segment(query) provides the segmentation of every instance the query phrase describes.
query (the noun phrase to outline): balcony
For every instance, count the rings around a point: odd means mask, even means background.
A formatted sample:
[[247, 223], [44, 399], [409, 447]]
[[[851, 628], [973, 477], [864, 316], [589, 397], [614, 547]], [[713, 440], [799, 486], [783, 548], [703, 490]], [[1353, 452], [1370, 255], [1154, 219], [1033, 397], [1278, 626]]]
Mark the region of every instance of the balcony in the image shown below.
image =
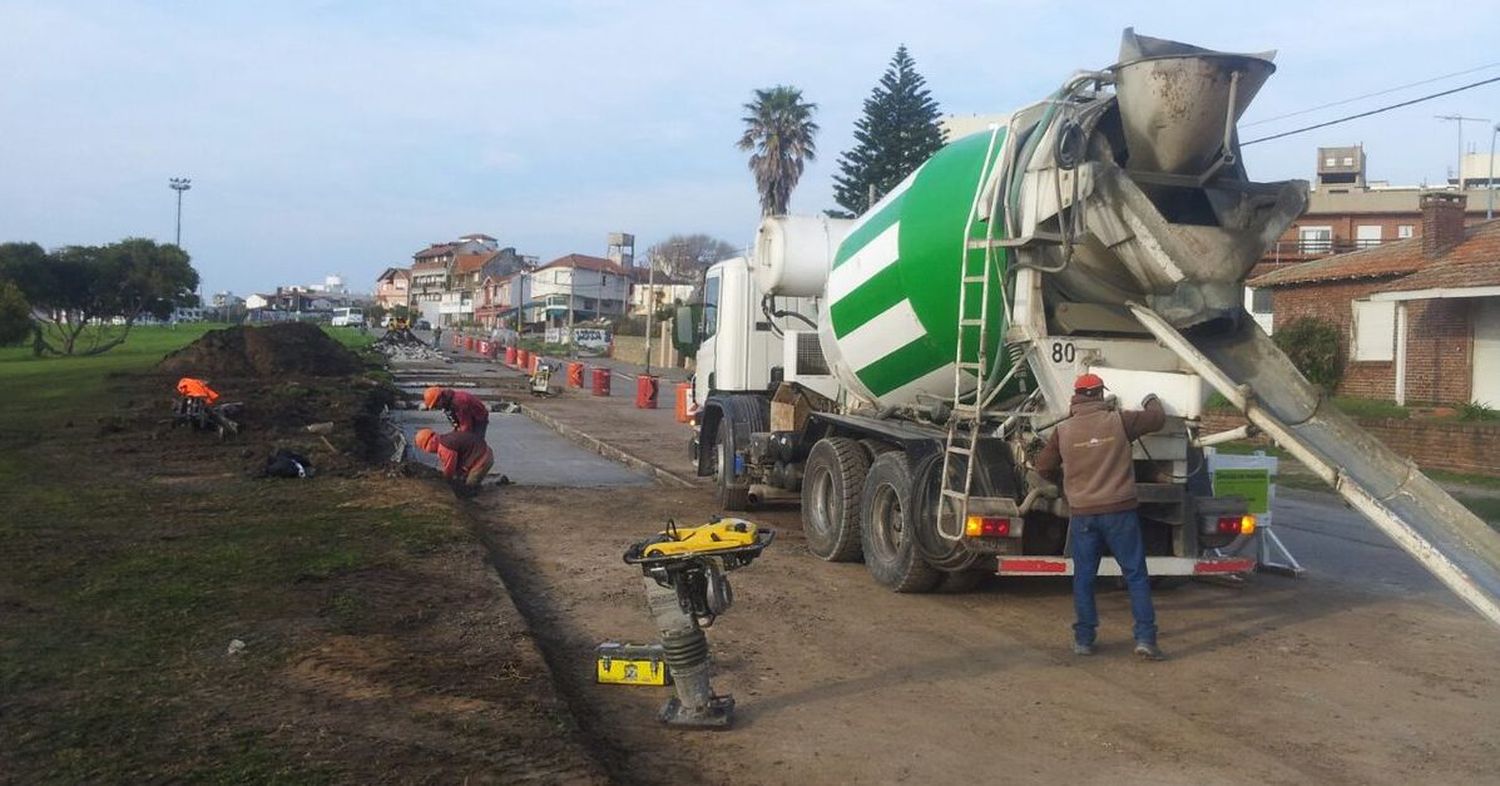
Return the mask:
[[1380, 240], [1365, 239], [1360, 240], [1316, 238], [1305, 238], [1296, 240], [1278, 240], [1273, 247], [1267, 250], [1262, 258], [1263, 262], [1277, 262], [1282, 263], [1306, 261], [1312, 259], [1361, 250], [1378, 246], [1386, 242], [1393, 242], [1398, 239]]

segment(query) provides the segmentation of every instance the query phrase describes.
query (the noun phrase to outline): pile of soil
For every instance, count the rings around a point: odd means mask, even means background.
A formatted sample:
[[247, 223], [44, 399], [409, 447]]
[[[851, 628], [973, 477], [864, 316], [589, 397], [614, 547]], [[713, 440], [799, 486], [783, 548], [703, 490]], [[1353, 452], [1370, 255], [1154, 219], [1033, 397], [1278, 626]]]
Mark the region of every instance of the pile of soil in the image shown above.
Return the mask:
[[240, 326], [212, 331], [191, 344], [166, 356], [157, 368], [165, 372], [211, 379], [229, 377], [342, 376], [360, 372], [364, 365], [358, 356], [340, 344], [315, 325], [307, 323], [289, 322], [262, 327]]

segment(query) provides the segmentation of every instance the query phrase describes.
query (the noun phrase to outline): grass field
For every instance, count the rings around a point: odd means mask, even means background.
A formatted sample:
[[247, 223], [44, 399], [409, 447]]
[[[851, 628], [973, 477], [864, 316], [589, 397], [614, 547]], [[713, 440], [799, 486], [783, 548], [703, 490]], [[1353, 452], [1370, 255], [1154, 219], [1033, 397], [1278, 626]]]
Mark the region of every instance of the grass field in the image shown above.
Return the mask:
[[[469, 537], [448, 501], [426, 492], [391, 504], [382, 497], [393, 484], [378, 478], [328, 477], [306, 482], [255, 479], [244, 475], [245, 454], [266, 450], [264, 441], [219, 442], [214, 436], [160, 426], [170, 395], [170, 380], [144, 375], [165, 353], [191, 342], [214, 325], [138, 328], [121, 348], [97, 357], [36, 359], [24, 348], [0, 348], [0, 563], [0, 765], [0, 781], [31, 782], [321, 782], [343, 773], [275, 734], [278, 715], [266, 706], [267, 687], [310, 638], [382, 631], [379, 605], [358, 577], [405, 570]], [[332, 333], [355, 347], [374, 339], [351, 330]], [[240, 657], [225, 654], [234, 638], [249, 645]]]

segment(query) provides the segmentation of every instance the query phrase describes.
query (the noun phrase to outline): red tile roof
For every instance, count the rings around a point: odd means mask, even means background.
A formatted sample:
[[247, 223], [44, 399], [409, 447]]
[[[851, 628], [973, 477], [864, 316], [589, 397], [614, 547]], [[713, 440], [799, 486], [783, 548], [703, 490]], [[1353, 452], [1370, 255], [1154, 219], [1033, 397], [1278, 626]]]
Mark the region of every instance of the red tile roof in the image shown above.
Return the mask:
[[608, 259], [579, 254], [570, 254], [552, 261], [536, 269], [543, 270], [553, 268], [577, 268], [599, 272], [605, 272], [620, 275], [628, 275], [623, 267]]
[[[1420, 237], [1393, 242], [1362, 250], [1283, 268], [1250, 280], [1247, 284], [1256, 288], [1315, 283], [1332, 280], [1405, 276], [1386, 290], [1426, 289], [1432, 286], [1411, 286], [1407, 283], [1415, 276], [1437, 267], [1447, 269], [1500, 260], [1500, 221], [1490, 221], [1467, 226], [1463, 241], [1433, 258], [1423, 255]], [[1467, 274], [1451, 272], [1442, 274], [1445, 280], [1457, 280]]]
[[472, 273], [481, 269], [487, 261], [499, 255], [491, 253], [479, 253], [477, 254], [460, 254], [456, 256], [453, 265], [452, 274], [459, 275]]
[[451, 243], [446, 243], [432, 244], [427, 248], [414, 254], [413, 258], [419, 260], [448, 255], [452, 253], [457, 244]]
[[1386, 292], [1408, 292], [1421, 290], [1500, 286], [1500, 219], [1475, 225], [1470, 228], [1464, 241], [1428, 266], [1381, 289]]

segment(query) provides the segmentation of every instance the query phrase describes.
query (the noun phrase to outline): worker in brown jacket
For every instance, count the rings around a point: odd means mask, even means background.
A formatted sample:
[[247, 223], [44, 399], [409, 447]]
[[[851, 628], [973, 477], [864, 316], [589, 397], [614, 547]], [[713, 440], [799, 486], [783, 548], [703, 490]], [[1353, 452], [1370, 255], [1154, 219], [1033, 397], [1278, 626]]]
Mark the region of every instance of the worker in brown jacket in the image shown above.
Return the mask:
[[1127, 585], [1134, 622], [1135, 654], [1145, 659], [1161, 659], [1139, 516], [1131, 443], [1140, 436], [1159, 430], [1165, 422], [1164, 409], [1155, 394], [1147, 396], [1140, 411], [1120, 411], [1104, 397], [1105, 385], [1099, 376], [1089, 373], [1076, 378], [1069, 417], [1055, 427], [1035, 463], [1040, 475], [1056, 483], [1060, 475], [1070, 514], [1069, 533], [1074, 569], [1075, 622], [1073, 651], [1080, 655], [1093, 655], [1098, 622], [1094, 591], [1098, 568], [1105, 546], [1113, 554]]

